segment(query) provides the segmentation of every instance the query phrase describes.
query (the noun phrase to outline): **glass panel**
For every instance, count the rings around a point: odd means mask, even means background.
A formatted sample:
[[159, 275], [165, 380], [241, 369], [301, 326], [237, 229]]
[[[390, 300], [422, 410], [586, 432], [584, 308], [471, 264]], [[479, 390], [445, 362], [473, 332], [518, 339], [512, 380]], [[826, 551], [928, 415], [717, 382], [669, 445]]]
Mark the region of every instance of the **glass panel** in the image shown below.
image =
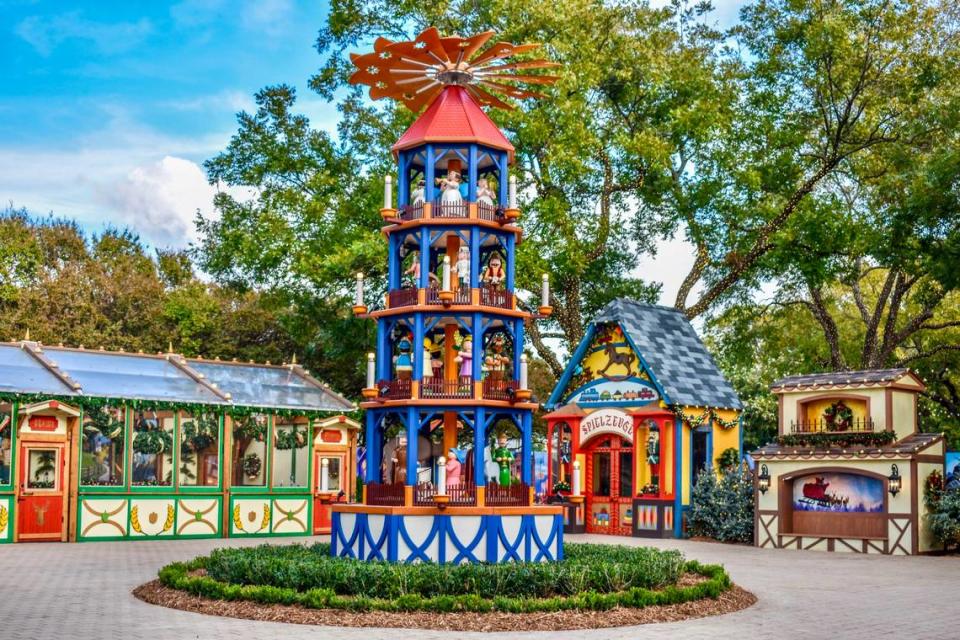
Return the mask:
[[123, 407], [104, 407], [99, 409], [91, 409], [84, 413], [82, 433], [82, 450], [80, 464], [80, 481], [83, 486], [120, 486], [124, 484], [125, 437], [125, 411]]
[[305, 407], [340, 411], [349, 410], [353, 407], [346, 401], [328, 391], [309, 382], [291, 369], [227, 363], [217, 363], [189, 360], [189, 366], [199, 372], [204, 374], [210, 382], [214, 382], [223, 390], [231, 393], [233, 402], [241, 405], [286, 407], [293, 408]]
[[180, 454], [178, 479], [180, 486], [219, 486], [219, 415], [211, 412], [199, 414], [195, 416], [184, 412], [180, 414]]
[[317, 477], [318, 478], [317, 485], [319, 490], [323, 490], [322, 473], [324, 460], [328, 460], [328, 478], [327, 491], [334, 492], [338, 492], [342, 489], [341, 482], [341, 458], [338, 456], [324, 456], [320, 458], [320, 466]]
[[133, 450], [132, 486], [152, 486], [167, 487], [172, 486], [174, 465], [173, 461], [174, 445], [175, 415], [171, 412], [145, 410], [134, 412], [133, 429], [134, 433], [132, 446]]
[[45, 353], [82, 386], [85, 394], [109, 397], [127, 397], [213, 404], [223, 403], [220, 397], [188, 376], [162, 357], [128, 354], [107, 353], [95, 351], [83, 351], [44, 346]]
[[633, 493], [633, 455], [632, 451], [620, 451], [619, 456], [619, 493], [620, 497], [632, 497]]
[[57, 466], [59, 453], [59, 449], [28, 449], [27, 489], [57, 489]]
[[47, 393], [65, 395], [73, 395], [71, 390], [35, 359], [17, 346], [7, 345], [0, 345], [0, 391], [16, 391], [36, 393]]
[[11, 403], [0, 403], [0, 486], [11, 484], [12, 450], [13, 418]]
[[267, 437], [268, 416], [261, 414], [238, 417], [232, 419], [233, 431], [233, 462], [232, 483], [234, 487], [254, 486], [263, 487], [266, 483]]
[[306, 419], [300, 418], [292, 419], [275, 417], [274, 444], [274, 449], [272, 473], [272, 487], [308, 487], [309, 447], [309, 429]]
[[611, 475], [610, 453], [606, 452], [597, 452], [593, 454], [592, 487], [593, 495], [606, 497], [610, 495]]

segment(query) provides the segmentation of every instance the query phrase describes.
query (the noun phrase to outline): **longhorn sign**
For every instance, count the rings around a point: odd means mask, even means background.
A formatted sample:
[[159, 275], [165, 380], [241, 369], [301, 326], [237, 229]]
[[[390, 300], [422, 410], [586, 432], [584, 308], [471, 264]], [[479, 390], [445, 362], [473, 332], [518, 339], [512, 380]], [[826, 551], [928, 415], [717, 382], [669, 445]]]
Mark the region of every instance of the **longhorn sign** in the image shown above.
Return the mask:
[[45, 515], [50, 505], [42, 504], [35, 504], [34, 508], [37, 524], [39, 527], [43, 527], [45, 523]]

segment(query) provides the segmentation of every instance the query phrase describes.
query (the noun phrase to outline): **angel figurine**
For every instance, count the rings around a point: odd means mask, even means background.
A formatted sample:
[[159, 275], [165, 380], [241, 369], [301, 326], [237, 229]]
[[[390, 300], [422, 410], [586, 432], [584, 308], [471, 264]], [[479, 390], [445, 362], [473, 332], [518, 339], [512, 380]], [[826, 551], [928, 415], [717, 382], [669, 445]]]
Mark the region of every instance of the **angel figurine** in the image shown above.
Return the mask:
[[491, 206], [495, 206], [495, 195], [493, 190], [489, 186], [489, 184], [486, 178], [480, 178], [477, 182], [477, 201]]
[[460, 174], [456, 171], [450, 169], [447, 173], [446, 178], [441, 178], [439, 181], [442, 192], [441, 203], [446, 204], [462, 203], [462, 196], [460, 192]]
[[455, 360], [460, 366], [459, 374], [461, 385], [468, 384], [473, 375], [472, 358], [472, 339], [468, 336], [463, 339], [461, 344], [459, 353]]

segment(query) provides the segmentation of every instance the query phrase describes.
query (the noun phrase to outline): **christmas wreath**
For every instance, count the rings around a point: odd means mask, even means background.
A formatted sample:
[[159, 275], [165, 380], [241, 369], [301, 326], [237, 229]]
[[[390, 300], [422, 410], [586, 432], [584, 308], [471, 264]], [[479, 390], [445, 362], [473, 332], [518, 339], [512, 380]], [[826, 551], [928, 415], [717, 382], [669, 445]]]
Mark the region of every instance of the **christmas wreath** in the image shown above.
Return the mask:
[[924, 492], [925, 501], [928, 506], [935, 509], [943, 496], [944, 490], [944, 478], [940, 471], [935, 469], [928, 476], [925, 481]]
[[250, 453], [243, 458], [242, 466], [244, 474], [250, 479], [254, 479], [259, 475], [262, 468], [262, 459], [255, 453]]
[[826, 408], [824, 412], [824, 418], [826, 422], [828, 431], [846, 431], [853, 425], [853, 411], [842, 401], [837, 401]]

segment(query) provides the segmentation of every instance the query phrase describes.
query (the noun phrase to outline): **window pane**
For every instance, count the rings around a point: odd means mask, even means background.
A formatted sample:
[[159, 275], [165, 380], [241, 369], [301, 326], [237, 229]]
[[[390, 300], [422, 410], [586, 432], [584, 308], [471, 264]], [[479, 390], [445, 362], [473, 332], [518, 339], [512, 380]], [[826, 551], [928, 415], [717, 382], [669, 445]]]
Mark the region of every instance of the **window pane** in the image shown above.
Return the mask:
[[27, 473], [27, 489], [57, 489], [57, 475], [58, 449], [29, 449]]
[[266, 415], [260, 414], [255, 415], [234, 417], [232, 421], [233, 437], [233, 462], [232, 483], [234, 487], [253, 486], [266, 486], [267, 432], [268, 419]]
[[309, 457], [309, 429], [306, 419], [292, 419], [276, 417], [275, 421], [272, 478], [272, 487], [308, 487]]
[[331, 492], [338, 492], [342, 489], [341, 482], [341, 459], [338, 455], [337, 457], [321, 457], [320, 460], [321, 465], [317, 475], [317, 485], [319, 490], [322, 490], [323, 483], [322, 476], [324, 459], [328, 461], [328, 481], [327, 490]]
[[87, 486], [122, 486], [124, 481], [123, 471], [125, 455], [125, 411], [123, 407], [103, 407], [84, 412], [82, 435], [82, 451], [80, 465], [80, 474], [81, 484]]
[[179, 482], [180, 486], [217, 486], [219, 471], [219, 415], [211, 412], [199, 414], [195, 416], [187, 413], [180, 413], [180, 439]]
[[13, 423], [12, 405], [8, 403], [0, 403], [0, 485], [7, 485], [11, 484], [11, 476], [12, 454], [11, 447], [13, 430], [12, 421]]
[[619, 497], [631, 497], [633, 494], [633, 453], [630, 451], [621, 451], [619, 455], [619, 462], [620, 466], [619, 471]]
[[593, 453], [593, 470], [592, 487], [594, 496], [610, 496], [610, 478], [611, 474], [610, 461], [610, 454], [606, 452]]
[[134, 434], [132, 445], [133, 452], [132, 473], [132, 484], [136, 486], [154, 486], [167, 487], [172, 486], [174, 443], [175, 417], [173, 413], [168, 411], [141, 410], [134, 413], [133, 430]]

